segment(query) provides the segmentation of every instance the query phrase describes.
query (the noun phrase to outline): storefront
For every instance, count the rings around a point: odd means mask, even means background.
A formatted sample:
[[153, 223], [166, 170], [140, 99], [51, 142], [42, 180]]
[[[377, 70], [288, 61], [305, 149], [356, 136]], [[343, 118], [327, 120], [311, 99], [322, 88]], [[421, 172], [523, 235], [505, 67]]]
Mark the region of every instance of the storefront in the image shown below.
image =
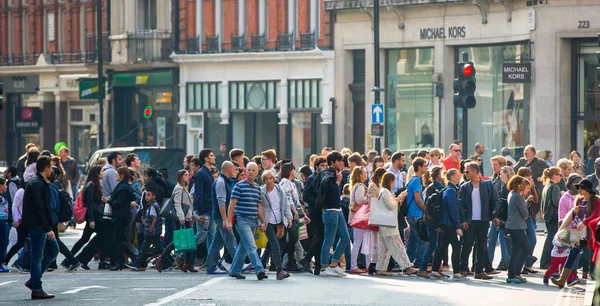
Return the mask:
[[113, 147], [122, 146], [150, 146], [173, 147], [183, 147], [183, 143], [179, 143], [177, 120], [178, 100], [176, 95], [173, 94], [177, 92], [176, 82], [177, 70], [163, 70], [118, 72], [110, 73], [109, 81], [112, 99], [109, 112], [113, 115], [108, 118], [111, 129], [111, 143]]
[[311, 154], [318, 151], [331, 141], [329, 134], [332, 120], [331, 113], [333, 90], [333, 51], [315, 51], [270, 52], [266, 53], [182, 55], [173, 56], [174, 61], [180, 64], [181, 77], [180, 96], [185, 98], [185, 103], [180, 104], [180, 124], [187, 126], [187, 152], [198, 152], [206, 146], [217, 152], [221, 143], [226, 143], [229, 148], [242, 148], [248, 157], [252, 157], [267, 149], [273, 148], [277, 150], [279, 158], [291, 159], [298, 165], [303, 164]]
[[[468, 111], [467, 145], [463, 155], [473, 154], [475, 142], [482, 142], [486, 148], [484, 161], [499, 153], [503, 147], [511, 148], [514, 157], [521, 157], [524, 145], [533, 144], [539, 150], [551, 150], [556, 158], [567, 156], [573, 148], [583, 153], [600, 135], [600, 114], [594, 105], [599, 90], [595, 69], [598, 64], [595, 52], [600, 49], [596, 40], [600, 25], [594, 23], [600, 4], [595, 1], [580, 1], [577, 5], [561, 0], [540, 4], [491, 2], [487, 5], [460, 3], [439, 4], [439, 1], [422, 1], [418, 4], [409, 4], [400, 0], [391, 0], [382, 8], [380, 19], [381, 39], [381, 85], [385, 90], [382, 100], [385, 105], [385, 132], [382, 138], [384, 146], [408, 152], [435, 147], [447, 148], [455, 139], [463, 139], [463, 112], [453, 105], [453, 82], [456, 64], [466, 52], [476, 68], [477, 89], [475, 94], [477, 101], [476, 107]], [[374, 88], [373, 32], [371, 28], [371, 8], [361, 9], [356, 3], [325, 0], [326, 8], [336, 12], [335, 36], [336, 80], [336, 99], [344, 101], [356, 101], [352, 88], [356, 83], [357, 71], [364, 69], [364, 89]], [[357, 103], [346, 103], [336, 111], [336, 139], [342, 139], [345, 144], [357, 143], [354, 133], [343, 124], [360, 113], [368, 127], [371, 122], [372, 91], [364, 90], [365, 109], [355, 109]], [[505, 66], [522, 65], [529, 73], [526, 79], [507, 79]], [[356, 56], [362, 51], [365, 55], [364, 67], [356, 66]], [[363, 136], [364, 143], [373, 144], [370, 130], [366, 129]], [[557, 16], [574, 16], [579, 22]], [[492, 171], [486, 167], [486, 174]]]

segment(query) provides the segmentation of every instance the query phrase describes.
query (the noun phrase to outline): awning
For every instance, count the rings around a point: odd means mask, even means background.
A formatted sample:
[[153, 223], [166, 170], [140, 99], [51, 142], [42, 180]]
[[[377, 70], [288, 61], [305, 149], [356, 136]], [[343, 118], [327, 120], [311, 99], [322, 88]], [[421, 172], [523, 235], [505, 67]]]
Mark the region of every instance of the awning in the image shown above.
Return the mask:
[[173, 71], [168, 71], [166, 72], [129, 73], [115, 74], [112, 77], [112, 87], [129, 87], [152, 86], [170, 86], [174, 84]]

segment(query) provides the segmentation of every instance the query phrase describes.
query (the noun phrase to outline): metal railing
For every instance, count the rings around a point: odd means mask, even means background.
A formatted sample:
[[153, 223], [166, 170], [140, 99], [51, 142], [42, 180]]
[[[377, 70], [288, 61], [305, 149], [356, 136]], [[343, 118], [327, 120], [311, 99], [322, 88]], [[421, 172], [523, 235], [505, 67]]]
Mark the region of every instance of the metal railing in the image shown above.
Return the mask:
[[[97, 62], [98, 51], [97, 40], [97, 33], [86, 33], [86, 40], [85, 63], [92, 63]], [[109, 33], [105, 31], [102, 35], [102, 56], [103, 62], [110, 62], [111, 58], [111, 47], [109, 37]]]
[[300, 38], [300, 49], [303, 50], [311, 50], [315, 49], [316, 43], [315, 37], [315, 33], [313, 32], [309, 32], [311, 33], [301, 33]]
[[245, 48], [245, 39], [244, 35], [236, 36], [232, 35], [231, 38], [231, 51], [234, 52], [243, 52]]
[[219, 37], [218, 35], [214, 36], [208, 36], [207, 34], [206, 39], [206, 52], [209, 53], [219, 53], [220, 51], [220, 42]]
[[189, 54], [196, 54], [200, 53], [200, 45], [199, 47], [200, 40], [198, 36], [194, 37], [191, 37], [186, 39], [186, 49], [184, 53]]
[[0, 55], [0, 66], [18, 66], [31, 65], [35, 65], [41, 53], [27, 54], [17, 54], [13, 53], [13, 54], [4, 55]]
[[127, 32], [127, 45], [128, 63], [142, 63], [164, 61], [169, 61], [173, 48], [172, 34], [170, 31], [152, 30], [145, 30], [141, 31]]
[[251, 51], [256, 52], [261, 52], [265, 51], [266, 43], [265, 36], [266, 35], [263, 34], [259, 35], [251, 35]]
[[61, 51], [59, 52], [48, 53], [47, 58], [48, 63], [56, 65], [57, 64], [78, 64], [86, 62], [86, 54], [83, 52], [63, 52]]
[[294, 42], [295, 42], [293, 33], [285, 33], [281, 34], [278, 34], [277, 45], [277, 50], [280, 51], [292, 51], [294, 48]]

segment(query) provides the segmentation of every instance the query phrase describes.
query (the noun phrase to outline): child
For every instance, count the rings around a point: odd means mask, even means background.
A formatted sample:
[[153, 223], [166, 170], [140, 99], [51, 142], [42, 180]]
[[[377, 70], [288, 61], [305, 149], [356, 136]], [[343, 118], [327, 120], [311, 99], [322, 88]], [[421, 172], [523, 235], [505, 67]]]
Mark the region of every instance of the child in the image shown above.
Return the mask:
[[156, 249], [156, 253], [161, 254], [162, 252], [162, 245], [160, 240], [160, 236], [162, 232], [162, 226], [163, 222], [161, 217], [158, 214], [160, 210], [160, 207], [156, 200], [157, 196], [156, 191], [149, 189], [145, 190], [145, 199], [148, 205], [144, 218], [144, 240], [140, 254], [134, 267], [132, 267], [132, 271], [145, 271], [147, 264], [146, 260], [149, 256], [151, 251], [150, 248], [152, 246]]
[[543, 282], [545, 286], [548, 286], [549, 278], [555, 273], [559, 271], [559, 266], [564, 267], [570, 252], [571, 246], [562, 244], [559, 238], [559, 235], [564, 235], [565, 230], [560, 230], [555, 236], [552, 241], [554, 246], [551, 252], [551, 265], [546, 272], [543, 278]]

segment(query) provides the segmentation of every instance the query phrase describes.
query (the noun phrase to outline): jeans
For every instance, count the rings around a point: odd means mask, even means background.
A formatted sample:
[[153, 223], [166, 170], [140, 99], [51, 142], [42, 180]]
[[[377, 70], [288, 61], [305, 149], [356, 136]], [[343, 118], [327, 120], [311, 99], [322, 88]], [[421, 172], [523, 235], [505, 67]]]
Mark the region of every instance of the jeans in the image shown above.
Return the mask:
[[435, 252], [432, 267], [432, 271], [440, 272], [441, 263], [445, 253], [448, 249], [448, 244], [452, 245], [452, 253], [451, 260], [454, 273], [459, 273], [460, 271], [459, 267], [460, 263], [460, 245], [456, 231], [454, 227], [446, 225], [440, 225], [442, 231], [438, 235], [438, 246]]
[[531, 251], [529, 243], [526, 236], [526, 230], [512, 230], [508, 229], [507, 232], [510, 234], [513, 245], [513, 250], [511, 256], [511, 260], [509, 266], [508, 274], [508, 278], [514, 278], [520, 274], [526, 259]]
[[196, 244], [198, 245], [206, 241], [206, 245], [210, 245], [212, 239], [211, 234], [211, 216], [207, 215], [204, 215], [206, 219], [203, 223], [199, 221], [196, 221]]
[[461, 239], [460, 272], [467, 272], [468, 270], [469, 256], [475, 244], [476, 250], [476, 256], [475, 269], [476, 273], [482, 273], [484, 268], [487, 251], [487, 235], [489, 228], [489, 221], [472, 221], [469, 226], [468, 230], [464, 231]]
[[137, 257], [137, 261], [136, 266], [139, 268], [147, 268], [147, 258], [152, 256], [150, 247], [153, 246], [158, 254], [161, 254], [163, 251], [162, 245], [160, 240], [160, 236], [145, 236], [142, 246], [141, 245], [139, 256]]
[[321, 266], [326, 266], [329, 259], [329, 252], [335, 239], [336, 233], [341, 238], [337, 245], [331, 258], [331, 262], [339, 263], [342, 254], [344, 253], [349, 242], [349, 236], [348, 229], [345, 218], [342, 211], [325, 210], [322, 217], [324, 226], [324, 237], [320, 259]]
[[410, 227], [410, 235], [406, 246], [408, 258], [412, 263], [413, 261], [416, 266], [420, 266], [423, 255], [427, 247], [427, 242], [422, 241], [419, 237], [416, 224], [419, 217], [406, 217], [407, 220]]
[[59, 248], [56, 240], [50, 240], [46, 231], [41, 226], [32, 226], [29, 230], [29, 234], [31, 242], [30, 277], [32, 284], [32, 291], [42, 290], [42, 281], [41, 279], [44, 272], [47, 269], [51, 262], [55, 260], [59, 252]]
[[252, 217], [236, 216], [236, 221], [235, 226], [240, 237], [240, 243], [235, 254], [229, 275], [233, 276], [240, 275], [246, 256], [249, 257], [252, 264], [257, 275], [265, 270], [258, 255], [254, 235], [258, 224], [256, 217]]
[[223, 219], [213, 219], [213, 225], [215, 228], [215, 234], [210, 245], [206, 261], [206, 272], [214, 272], [217, 268], [217, 264], [219, 257], [220, 250], [225, 246], [227, 251], [231, 254], [236, 254], [237, 244], [233, 231], [229, 231], [223, 228]]
[[495, 252], [496, 246], [498, 239], [500, 240], [501, 260], [506, 266], [509, 262], [509, 253], [507, 249], [506, 238], [505, 239], [506, 233], [504, 227], [498, 227], [492, 224], [489, 231], [487, 243], [488, 253], [489, 259], [491, 263], [493, 263]]
[[[275, 267], [277, 272], [283, 271], [282, 262], [282, 253], [280, 247], [279, 239], [277, 238], [276, 233], [277, 225], [272, 224], [268, 223], [266, 234], [269, 242], [267, 246], [270, 246], [270, 252], [266, 252], [269, 250], [265, 250], [264, 254], [270, 253], [272, 263]], [[285, 234], [283, 238], [285, 238]]]
[[437, 246], [439, 233], [434, 227], [427, 225], [429, 241], [428, 245], [422, 257], [421, 262], [419, 269], [422, 271], [427, 271], [427, 267], [431, 258], [436, 250]]
[[535, 229], [532, 216], [526, 221], [527, 223], [527, 229], [526, 231], [527, 239], [529, 243], [531, 250], [526, 259], [525, 263], [525, 267], [527, 267], [531, 268], [533, 264], [533, 252], [537, 243], [537, 241]]
[[558, 230], [558, 220], [555, 219], [549, 222], [546, 222], [547, 234], [543, 249], [542, 254], [540, 261], [540, 269], [546, 269], [550, 266], [551, 262], [551, 251], [553, 247], [552, 241]]
[[7, 221], [0, 221], [0, 265], [4, 262], [8, 245], [9, 241], [10, 225]]

